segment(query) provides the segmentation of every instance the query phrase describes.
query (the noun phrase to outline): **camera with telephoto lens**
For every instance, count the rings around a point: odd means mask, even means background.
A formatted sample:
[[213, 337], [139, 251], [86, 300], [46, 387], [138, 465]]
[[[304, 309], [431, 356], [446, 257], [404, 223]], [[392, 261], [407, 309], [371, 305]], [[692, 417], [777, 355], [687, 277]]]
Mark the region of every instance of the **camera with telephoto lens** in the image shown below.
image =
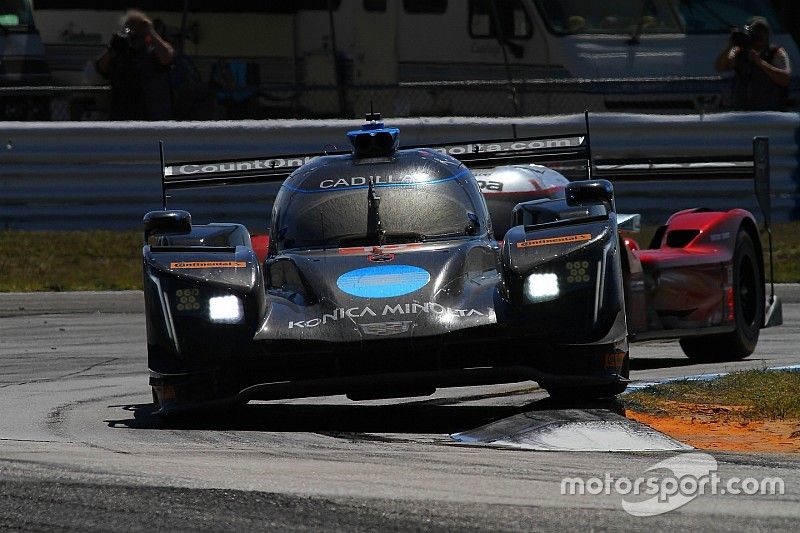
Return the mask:
[[131, 47], [131, 38], [129, 30], [126, 29], [116, 33], [112, 38], [109, 46], [115, 53], [122, 54], [127, 53]]
[[737, 28], [734, 28], [731, 33], [731, 42], [733, 45], [742, 49], [748, 49], [752, 47], [752, 36], [748, 33]]

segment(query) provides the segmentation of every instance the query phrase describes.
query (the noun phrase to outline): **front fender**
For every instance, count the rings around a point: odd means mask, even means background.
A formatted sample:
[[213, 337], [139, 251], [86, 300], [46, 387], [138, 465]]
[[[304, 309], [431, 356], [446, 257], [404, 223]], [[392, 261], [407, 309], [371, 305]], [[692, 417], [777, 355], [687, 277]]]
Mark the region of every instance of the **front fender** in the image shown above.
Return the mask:
[[[217, 250], [201, 247], [176, 248], [152, 247], [145, 245], [143, 252], [143, 280], [150, 369], [162, 373], [177, 373], [206, 368], [217, 359], [233, 355], [244, 349], [252, 339], [266, 311], [266, 299], [260, 265], [254, 251], [247, 246], [238, 246], [233, 250]], [[219, 316], [219, 304], [235, 310], [229, 315]]]
[[[607, 337], [612, 329], [618, 337], [625, 337], [624, 301], [620, 255], [615, 217], [611, 216], [567, 220], [536, 226], [518, 226], [509, 231], [504, 242], [501, 256], [507, 299], [516, 316], [529, 327], [539, 329], [543, 335], [559, 337], [570, 343], [591, 343]], [[539, 281], [557, 284], [550, 296], [537, 295], [531, 286]]]

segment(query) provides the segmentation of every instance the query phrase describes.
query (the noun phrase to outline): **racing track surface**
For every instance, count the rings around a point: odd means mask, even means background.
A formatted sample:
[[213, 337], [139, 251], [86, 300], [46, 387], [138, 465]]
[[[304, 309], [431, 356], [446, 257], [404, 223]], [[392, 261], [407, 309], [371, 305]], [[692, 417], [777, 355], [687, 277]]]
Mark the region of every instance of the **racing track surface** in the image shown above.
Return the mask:
[[[532, 384], [444, 390], [432, 397], [355, 403], [340, 397], [252, 404], [230, 417], [201, 417], [164, 427], [151, 416], [144, 347], [144, 320], [138, 293], [0, 296], [0, 529], [168, 530], [225, 529], [412, 529], [577, 530], [689, 528], [711, 530], [795, 529], [800, 515], [800, 456], [715, 453], [721, 477], [780, 476], [786, 481], [785, 496], [701, 496], [678, 510], [651, 518], [635, 518], [621, 510], [619, 495], [561, 496], [560, 483], [563, 476], [642, 476], [647, 468], [677, 452], [600, 453], [596, 452], [535, 452], [456, 443], [448, 435], [525, 412], [559, 410]], [[633, 347], [633, 379], [644, 381], [738, 368], [800, 364], [800, 303], [784, 306], [786, 326], [763, 332], [757, 353], [741, 363], [718, 365], [690, 365], [673, 342]], [[618, 404], [569, 406], [620, 411]]]

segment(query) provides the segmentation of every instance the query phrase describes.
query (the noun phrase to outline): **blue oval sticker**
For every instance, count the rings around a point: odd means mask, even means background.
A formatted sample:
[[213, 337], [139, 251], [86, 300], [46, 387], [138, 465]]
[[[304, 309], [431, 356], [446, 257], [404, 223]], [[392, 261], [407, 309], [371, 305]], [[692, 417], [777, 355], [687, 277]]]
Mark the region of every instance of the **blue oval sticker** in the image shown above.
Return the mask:
[[362, 268], [342, 274], [337, 281], [337, 286], [344, 292], [353, 296], [367, 298], [384, 298], [400, 296], [413, 292], [425, 286], [430, 280], [430, 273], [422, 268], [406, 265], [388, 265]]

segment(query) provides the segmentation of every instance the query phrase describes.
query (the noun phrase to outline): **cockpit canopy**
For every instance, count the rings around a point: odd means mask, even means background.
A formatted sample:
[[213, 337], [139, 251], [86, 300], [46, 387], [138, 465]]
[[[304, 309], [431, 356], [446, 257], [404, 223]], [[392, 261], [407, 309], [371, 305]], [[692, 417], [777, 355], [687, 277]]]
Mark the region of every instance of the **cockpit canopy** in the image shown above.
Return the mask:
[[[317, 158], [292, 174], [283, 185], [274, 203], [271, 234], [276, 250], [330, 248], [418, 242], [465, 238], [486, 234], [490, 227], [486, 206], [477, 183], [468, 169], [451, 157], [427, 150], [402, 150], [387, 158], [355, 159], [351, 156], [330, 156]], [[383, 230], [383, 236], [379, 237], [378, 228]]]

